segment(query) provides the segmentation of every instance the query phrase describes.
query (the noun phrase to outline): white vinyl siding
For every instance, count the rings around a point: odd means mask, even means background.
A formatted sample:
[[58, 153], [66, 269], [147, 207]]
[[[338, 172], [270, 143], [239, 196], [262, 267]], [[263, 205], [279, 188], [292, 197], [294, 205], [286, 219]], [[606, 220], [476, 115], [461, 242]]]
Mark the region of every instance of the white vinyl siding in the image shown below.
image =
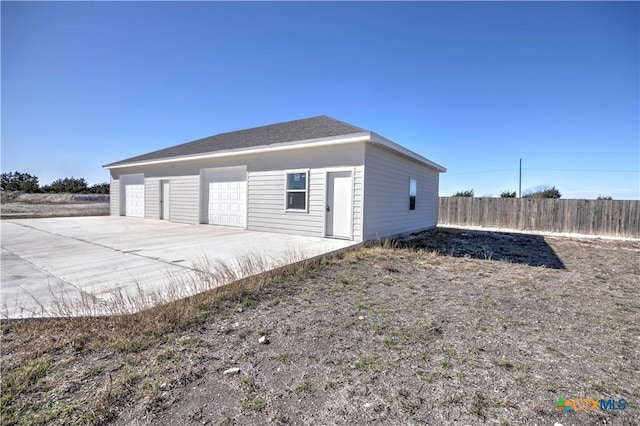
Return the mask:
[[[148, 183], [152, 181], [154, 186], [161, 180], [170, 180], [170, 204], [171, 208], [170, 221], [193, 224], [206, 223], [201, 198], [202, 186], [202, 170], [214, 168], [237, 167], [247, 167], [247, 229], [320, 237], [325, 237], [326, 203], [325, 185], [328, 171], [353, 171], [353, 237], [355, 241], [362, 241], [362, 225], [364, 185], [364, 143], [356, 144], [326, 148], [303, 149], [258, 155], [241, 155], [212, 160], [186, 161], [174, 164], [163, 164], [110, 170], [115, 181], [122, 175], [143, 173]], [[308, 211], [285, 211], [285, 170], [309, 170], [307, 199]], [[155, 210], [159, 205], [159, 187], [148, 207], [153, 201]], [[146, 195], [151, 196], [151, 188]]]
[[249, 173], [248, 180], [248, 227], [253, 230], [288, 233], [293, 233], [308, 236], [323, 236], [324, 228], [324, 175], [322, 171], [312, 169], [309, 173], [308, 192], [308, 212], [284, 211], [283, 207], [285, 203], [285, 181], [282, 170]]
[[[365, 163], [364, 226], [365, 230], [364, 235], [366, 240], [432, 227], [437, 224], [438, 202], [438, 183], [439, 175], [438, 171], [387, 149], [369, 143], [365, 148]], [[415, 179], [417, 184], [416, 207], [415, 211], [410, 211], [408, 202], [409, 186], [410, 179]]]
[[112, 178], [110, 182], [110, 216], [120, 216], [120, 196], [119, 187], [120, 187], [118, 179], [114, 179]]
[[171, 178], [170, 191], [170, 200], [171, 204], [170, 211], [170, 218], [171, 222], [191, 224], [196, 224], [200, 223], [200, 174], [189, 176], [176, 176]]
[[159, 195], [160, 187], [160, 183], [159, 179], [145, 179], [145, 218], [150, 219], [159, 219], [160, 217], [159, 207], [160, 201], [160, 193]]

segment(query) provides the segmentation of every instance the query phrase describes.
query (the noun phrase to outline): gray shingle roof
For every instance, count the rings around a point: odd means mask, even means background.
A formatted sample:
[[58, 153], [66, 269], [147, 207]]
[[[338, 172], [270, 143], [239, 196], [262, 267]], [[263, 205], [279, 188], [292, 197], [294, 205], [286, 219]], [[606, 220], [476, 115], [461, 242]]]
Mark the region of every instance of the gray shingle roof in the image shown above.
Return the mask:
[[152, 152], [105, 165], [104, 167], [108, 167], [137, 162], [208, 153], [212, 152], [271, 145], [273, 144], [339, 136], [365, 132], [369, 131], [332, 118], [325, 115], [321, 116], [258, 127], [249, 129], [219, 134], [205, 138]]

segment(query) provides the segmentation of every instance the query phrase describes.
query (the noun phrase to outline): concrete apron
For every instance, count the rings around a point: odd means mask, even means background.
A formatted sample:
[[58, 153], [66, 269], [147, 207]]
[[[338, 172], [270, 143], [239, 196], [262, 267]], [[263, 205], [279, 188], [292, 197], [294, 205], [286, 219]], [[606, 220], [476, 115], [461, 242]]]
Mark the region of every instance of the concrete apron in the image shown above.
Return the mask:
[[189, 296], [229, 282], [229, 271], [238, 278], [346, 248], [355, 244], [351, 241], [251, 231], [236, 228], [205, 225], [186, 225], [153, 220], [118, 217], [75, 217], [67, 218], [1, 220], [1, 294], [0, 317], [9, 318], [102, 315], [136, 311], [156, 304]]

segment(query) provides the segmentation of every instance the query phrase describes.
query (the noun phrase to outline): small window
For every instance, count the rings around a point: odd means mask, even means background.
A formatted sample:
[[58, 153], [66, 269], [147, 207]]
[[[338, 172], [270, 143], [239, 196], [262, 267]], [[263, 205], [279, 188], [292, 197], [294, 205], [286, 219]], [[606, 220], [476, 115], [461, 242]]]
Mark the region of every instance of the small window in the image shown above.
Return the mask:
[[307, 182], [308, 172], [304, 171], [305, 172], [286, 172], [286, 210], [307, 210]]
[[415, 210], [416, 208], [416, 201], [417, 185], [417, 181], [414, 179], [410, 179], [409, 192], [409, 210]]

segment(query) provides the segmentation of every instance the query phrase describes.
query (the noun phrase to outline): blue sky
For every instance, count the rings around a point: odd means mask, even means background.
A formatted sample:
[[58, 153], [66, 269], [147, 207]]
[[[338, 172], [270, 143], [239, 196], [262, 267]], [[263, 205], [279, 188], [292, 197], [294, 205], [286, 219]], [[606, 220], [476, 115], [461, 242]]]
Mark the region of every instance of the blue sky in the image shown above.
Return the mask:
[[1, 2], [2, 171], [32, 172], [45, 184], [62, 177], [85, 177], [91, 184], [109, 180], [101, 165], [139, 154], [223, 132], [326, 114], [382, 135], [448, 168], [441, 178], [440, 195], [473, 188], [477, 196], [498, 195], [503, 190], [518, 190], [518, 160], [523, 159], [522, 191], [540, 185], [557, 186], [565, 198], [594, 198], [600, 194], [620, 199], [640, 199], [640, 3], [634, 2], [489, 2], [327, 3], [323, 2], [243, 3], [209, 2]]

